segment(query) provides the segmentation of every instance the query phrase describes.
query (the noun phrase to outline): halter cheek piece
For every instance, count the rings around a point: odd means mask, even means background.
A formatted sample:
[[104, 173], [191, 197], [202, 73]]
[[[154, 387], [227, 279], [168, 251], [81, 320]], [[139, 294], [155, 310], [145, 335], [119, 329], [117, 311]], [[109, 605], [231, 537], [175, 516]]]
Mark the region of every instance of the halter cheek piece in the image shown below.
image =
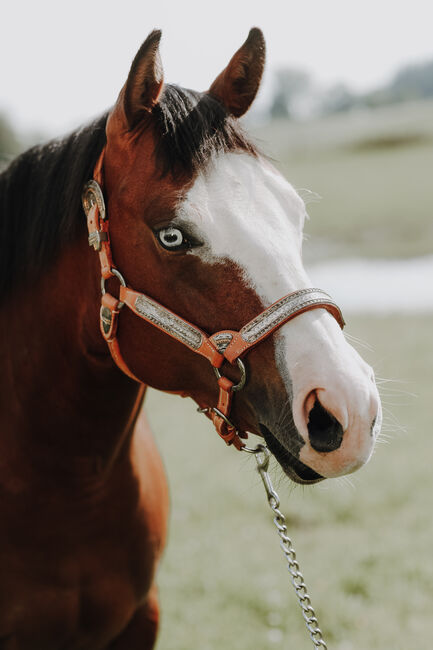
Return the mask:
[[[238, 450], [245, 446], [241, 438], [247, 438], [247, 433], [238, 430], [229, 419], [233, 393], [242, 389], [246, 381], [246, 371], [242, 359], [251, 349], [293, 318], [311, 309], [324, 308], [344, 327], [344, 320], [339, 308], [324, 291], [314, 288], [301, 289], [285, 296], [273, 304], [245, 325], [240, 331], [225, 330], [209, 335], [146, 295], [131, 289], [113, 263], [109, 234], [109, 224], [101, 188], [102, 178], [103, 150], [94, 169], [94, 179], [85, 184], [82, 200], [87, 219], [89, 244], [98, 252], [101, 266], [101, 291], [100, 328], [115, 363], [128, 376], [138, 382], [143, 383], [129, 369], [122, 356], [116, 334], [120, 310], [126, 305], [139, 317], [161, 330], [210, 362], [215, 372], [219, 388], [219, 399], [216, 407], [201, 405], [199, 410], [207, 415], [213, 422], [218, 433], [228, 445], [233, 444]], [[238, 366], [242, 377], [236, 385], [219, 371], [225, 360]], [[118, 300], [105, 290], [106, 279], [116, 277], [120, 284]]]

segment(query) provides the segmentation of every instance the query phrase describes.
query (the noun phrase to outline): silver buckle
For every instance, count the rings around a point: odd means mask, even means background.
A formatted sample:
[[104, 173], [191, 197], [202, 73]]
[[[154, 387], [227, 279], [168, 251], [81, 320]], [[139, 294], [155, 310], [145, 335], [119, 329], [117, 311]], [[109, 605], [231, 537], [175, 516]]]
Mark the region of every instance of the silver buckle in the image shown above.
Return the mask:
[[[206, 407], [202, 408], [198, 407], [196, 411], [203, 414], [207, 414], [211, 411], [213, 412], [220, 417], [221, 417], [226, 424], [233, 429], [234, 429], [236, 434], [239, 435], [239, 433], [234, 424], [216, 407]], [[219, 434], [223, 437], [225, 436], [221, 434]]]
[[102, 241], [108, 241], [108, 236], [106, 232], [96, 230], [92, 232], [88, 235], [88, 240], [89, 246], [93, 246], [94, 250], [98, 252], [102, 249]]

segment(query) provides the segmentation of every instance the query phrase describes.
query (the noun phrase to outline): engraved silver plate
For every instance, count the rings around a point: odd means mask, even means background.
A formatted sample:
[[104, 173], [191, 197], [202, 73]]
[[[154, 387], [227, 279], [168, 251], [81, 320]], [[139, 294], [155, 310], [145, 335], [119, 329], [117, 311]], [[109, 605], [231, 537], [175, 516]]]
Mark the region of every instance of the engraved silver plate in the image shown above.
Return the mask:
[[147, 320], [161, 328], [168, 334], [195, 350], [199, 349], [203, 340], [203, 336], [200, 331], [174, 314], [171, 313], [162, 306], [145, 295], [141, 295], [135, 299], [135, 308], [139, 314]]
[[233, 339], [233, 335], [227, 332], [223, 332], [215, 335], [210, 338], [216, 345], [219, 352], [223, 353]]
[[329, 295], [321, 290], [312, 288], [303, 289], [289, 295], [277, 302], [251, 321], [240, 330], [241, 338], [248, 343], [252, 343], [260, 339], [279, 324], [288, 319], [302, 308], [316, 304], [325, 303], [334, 306], [336, 306]]

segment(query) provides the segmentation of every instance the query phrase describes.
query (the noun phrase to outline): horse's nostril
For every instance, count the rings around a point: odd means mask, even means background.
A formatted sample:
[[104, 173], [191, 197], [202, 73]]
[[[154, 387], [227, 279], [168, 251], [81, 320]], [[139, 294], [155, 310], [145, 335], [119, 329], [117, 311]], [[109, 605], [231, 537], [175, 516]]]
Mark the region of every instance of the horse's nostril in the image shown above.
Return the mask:
[[310, 444], [315, 451], [322, 452], [329, 452], [334, 451], [340, 447], [343, 437], [343, 430], [340, 422], [323, 407], [318, 399], [316, 399], [313, 407], [310, 412], [307, 426], [308, 428]]

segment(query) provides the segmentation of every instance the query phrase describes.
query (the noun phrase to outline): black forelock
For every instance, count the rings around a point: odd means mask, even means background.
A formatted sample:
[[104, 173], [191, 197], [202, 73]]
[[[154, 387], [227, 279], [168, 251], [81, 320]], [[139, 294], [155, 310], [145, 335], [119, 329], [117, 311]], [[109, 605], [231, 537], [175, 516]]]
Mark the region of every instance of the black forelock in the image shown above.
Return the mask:
[[175, 175], [183, 172], [190, 175], [204, 167], [211, 157], [218, 152], [239, 150], [255, 155], [257, 151], [254, 145], [247, 137], [237, 119], [228, 114], [224, 106], [215, 98], [208, 94], [185, 89], [174, 85], [165, 85], [160, 101], [153, 107], [154, 127], [157, 142], [155, 150], [156, 163], [162, 175], [169, 173]]

